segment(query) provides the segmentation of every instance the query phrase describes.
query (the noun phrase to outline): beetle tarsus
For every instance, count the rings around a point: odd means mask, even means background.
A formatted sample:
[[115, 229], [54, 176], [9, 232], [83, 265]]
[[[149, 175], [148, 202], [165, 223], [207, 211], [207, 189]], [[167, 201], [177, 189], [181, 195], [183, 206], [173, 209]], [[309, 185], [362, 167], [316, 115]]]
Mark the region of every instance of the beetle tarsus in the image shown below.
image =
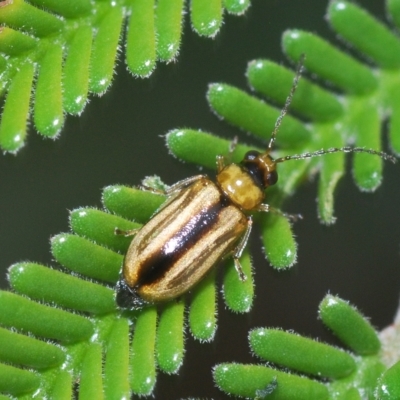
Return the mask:
[[233, 258], [234, 262], [235, 268], [239, 276], [239, 279], [243, 282], [247, 280], [247, 277], [243, 270], [239, 260], [238, 258], [234, 256]]
[[303, 218], [304, 217], [300, 214], [290, 214], [283, 212], [282, 211], [267, 204], [262, 204], [258, 207], [258, 211], [266, 212], [270, 212], [284, 217], [288, 219], [293, 222], [295, 222]]
[[130, 230], [122, 230], [118, 228], [115, 228], [114, 230], [114, 234], [117, 235], [122, 235], [126, 237], [132, 236], [136, 234], [137, 233], [139, 229], [138, 228]]
[[229, 154], [231, 157], [236, 148], [238, 143], [238, 137], [236, 134], [230, 143], [229, 146]]
[[299, 220], [302, 220], [303, 218], [304, 217], [300, 214], [292, 214], [282, 213], [283, 216], [293, 222], [295, 222]]
[[155, 194], [164, 195], [166, 194], [166, 190], [161, 189], [159, 188], [155, 188], [148, 186], [144, 184], [141, 184], [139, 187], [139, 189], [143, 191], [147, 191]]

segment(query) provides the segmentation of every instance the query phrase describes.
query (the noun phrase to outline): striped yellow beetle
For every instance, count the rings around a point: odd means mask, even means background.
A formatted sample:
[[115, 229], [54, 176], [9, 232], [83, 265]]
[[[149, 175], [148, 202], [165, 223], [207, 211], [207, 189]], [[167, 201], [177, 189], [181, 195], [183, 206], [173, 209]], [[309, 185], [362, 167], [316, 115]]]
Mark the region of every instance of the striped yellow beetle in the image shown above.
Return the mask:
[[275, 212], [295, 220], [297, 216], [288, 215], [263, 203], [266, 189], [278, 181], [277, 164], [290, 160], [309, 158], [335, 152], [366, 152], [394, 162], [395, 158], [385, 153], [369, 149], [346, 147], [329, 149], [274, 159], [270, 155], [280, 123], [287, 111], [301, 75], [302, 60], [299, 64], [290, 93], [276, 123], [267, 148], [265, 152], [251, 151], [247, 152], [240, 164], [231, 163], [226, 165], [223, 156], [217, 156], [217, 170], [216, 183], [203, 174], [185, 179], [171, 186], [165, 193], [168, 197], [165, 203], [148, 222], [140, 230], [124, 233], [135, 235], [130, 245], [124, 261], [121, 277], [116, 290], [116, 301], [121, 308], [139, 309], [146, 305], [170, 300], [179, 297], [196, 285], [221, 258], [231, 255], [241, 281], [246, 278], [241, 268], [240, 257], [251, 233], [252, 219], [246, 214], [250, 211]]

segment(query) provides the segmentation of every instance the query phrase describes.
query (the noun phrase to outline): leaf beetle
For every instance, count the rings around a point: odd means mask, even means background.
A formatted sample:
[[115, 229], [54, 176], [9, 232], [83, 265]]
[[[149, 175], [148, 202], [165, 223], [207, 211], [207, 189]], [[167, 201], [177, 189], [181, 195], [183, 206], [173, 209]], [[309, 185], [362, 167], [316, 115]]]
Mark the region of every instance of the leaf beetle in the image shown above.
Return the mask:
[[275, 139], [283, 118], [287, 112], [300, 77], [304, 58], [302, 55], [291, 89], [284, 106], [277, 120], [266, 150], [263, 154], [254, 150], [247, 152], [239, 164], [231, 163], [226, 166], [224, 157], [217, 156], [217, 168], [216, 183], [204, 175], [197, 175], [178, 182], [165, 191], [167, 200], [149, 221], [138, 230], [123, 232], [117, 229], [117, 233], [134, 236], [125, 257], [120, 279], [116, 288], [116, 302], [121, 308], [140, 309], [145, 306], [178, 298], [195, 286], [220, 259], [231, 255], [241, 281], [246, 279], [240, 263], [240, 258], [249, 238], [252, 226], [252, 218], [246, 214], [251, 211], [271, 212], [278, 213], [292, 219], [300, 216], [286, 214], [264, 203], [265, 190], [278, 181], [277, 164], [291, 160], [310, 158], [336, 152], [363, 152], [379, 156], [384, 159], [396, 162], [395, 158], [383, 152], [356, 147], [329, 148], [307, 153], [272, 159], [271, 152]]

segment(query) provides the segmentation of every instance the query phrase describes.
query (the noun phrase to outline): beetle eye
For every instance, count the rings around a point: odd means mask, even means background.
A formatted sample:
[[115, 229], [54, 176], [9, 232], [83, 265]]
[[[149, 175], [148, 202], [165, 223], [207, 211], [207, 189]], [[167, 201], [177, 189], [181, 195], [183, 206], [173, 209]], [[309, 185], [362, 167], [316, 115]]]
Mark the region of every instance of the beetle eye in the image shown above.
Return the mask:
[[244, 161], [254, 161], [260, 154], [261, 153], [255, 150], [250, 150], [252, 151], [249, 151], [245, 154], [243, 162]]
[[267, 185], [268, 186], [276, 184], [276, 183], [278, 180], [278, 175], [276, 170], [272, 170], [274, 171], [269, 172], [265, 178], [265, 182]]

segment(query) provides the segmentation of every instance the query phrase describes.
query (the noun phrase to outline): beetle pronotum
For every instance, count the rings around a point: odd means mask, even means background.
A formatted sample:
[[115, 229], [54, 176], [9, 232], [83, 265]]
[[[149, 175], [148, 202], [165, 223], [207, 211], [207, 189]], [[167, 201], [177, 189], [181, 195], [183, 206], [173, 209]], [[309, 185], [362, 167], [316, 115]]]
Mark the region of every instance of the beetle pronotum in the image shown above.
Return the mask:
[[292, 87], [276, 123], [265, 152], [251, 151], [247, 152], [240, 164], [233, 163], [226, 165], [223, 156], [217, 156], [217, 170], [216, 183], [203, 174], [181, 180], [164, 192], [168, 197], [165, 203], [148, 222], [140, 230], [124, 233], [135, 235], [125, 257], [121, 278], [117, 285], [116, 301], [122, 308], [139, 309], [146, 305], [169, 300], [176, 298], [188, 291], [222, 258], [231, 255], [240, 279], [246, 279], [239, 260], [250, 235], [253, 220], [246, 214], [251, 211], [274, 212], [293, 219], [297, 216], [287, 215], [263, 202], [266, 189], [278, 181], [277, 164], [291, 160], [304, 159], [337, 152], [363, 152], [379, 156], [384, 159], [396, 162], [395, 158], [383, 152], [355, 147], [330, 148], [302, 154], [282, 157], [274, 160], [270, 154], [282, 120], [287, 112], [300, 77], [303, 61], [303, 56], [296, 71]]

